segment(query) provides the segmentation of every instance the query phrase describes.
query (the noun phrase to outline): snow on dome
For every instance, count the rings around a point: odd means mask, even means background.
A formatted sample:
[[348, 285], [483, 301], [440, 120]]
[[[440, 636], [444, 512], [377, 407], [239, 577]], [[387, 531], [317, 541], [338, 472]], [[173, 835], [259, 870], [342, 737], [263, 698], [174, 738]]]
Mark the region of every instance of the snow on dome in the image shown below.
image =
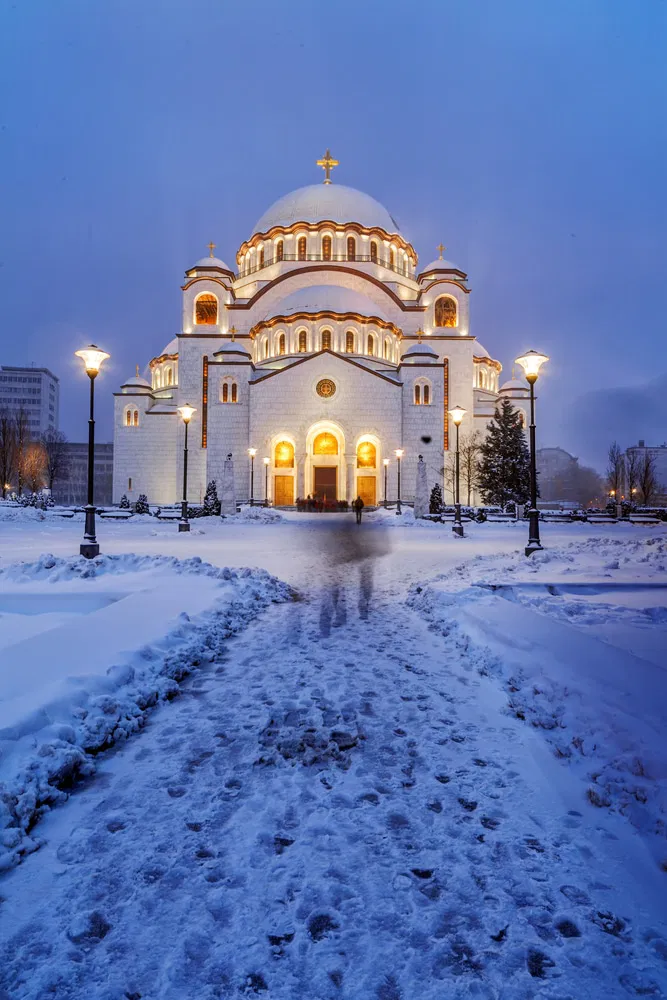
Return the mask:
[[151, 390], [151, 385], [147, 380], [139, 376], [133, 376], [128, 379], [122, 384], [122, 388], [129, 387]]
[[486, 348], [478, 341], [476, 345], [475, 356], [480, 357], [491, 358], [491, 356]]
[[251, 358], [251, 355], [242, 343], [225, 340], [214, 354], [240, 354]]
[[351, 312], [369, 316], [377, 316], [380, 312], [378, 305], [372, 300], [363, 294], [340, 286], [311, 286], [293, 292], [277, 303], [273, 305], [264, 318], [267, 319], [277, 315], [289, 315], [299, 312], [315, 313], [326, 310], [341, 313]]
[[499, 390], [501, 392], [505, 391], [514, 392], [517, 390], [528, 391], [528, 385], [520, 380], [513, 378], [503, 383]]
[[178, 342], [177, 338], [173, 338], [163, 349], [161, 353], [162, 355], [169, 354], [178, 354]]
[[432, 271], [459, 271], [460, 273], [464, 273], [458, 265], [450, 261], [441, 258], [436, 259], [426, 266], [420, 268], [420, 273], [427, 274]]
[[308, 185], [291, 192], [278, 199], [264, 214], [254, 226], [253, 233], [268, 232], [273, 226], [288, 227], [298, 222], [314, 223], [329, 220], [338, 223], [357, 223], [366, 228], [378, 227], [389, 233], [399, 233], [399, 226], [386, 208], [369, 195], [349, 187], [332, 183]]
[[231, 271], [231, 269], [224, 261], [217, 257], [207, 256], [209, 257], [204, 257], [198, 260], [194, 266], [195, 269], [217, 268], [229, 271]]
[[403, 353], [402, 357], [407, 357], [413, 355], [425, 355], [437, 358], [438, 356], [436, 351], [427, 343], [414, 343]]

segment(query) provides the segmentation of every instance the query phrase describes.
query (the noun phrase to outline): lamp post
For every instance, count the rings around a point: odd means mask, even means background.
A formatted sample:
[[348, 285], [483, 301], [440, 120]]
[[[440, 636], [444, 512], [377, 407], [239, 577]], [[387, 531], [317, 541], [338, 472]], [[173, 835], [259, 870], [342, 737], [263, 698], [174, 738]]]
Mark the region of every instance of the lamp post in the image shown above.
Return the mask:
[[264, 457], [263, 461], [265, 468], [265, 490], [264, 507], [268, 507], [268, 477], [270, 461], [269, 457]]
[[94, 493], [94, 381], [104, 360], [108, 359], [110, 355], [92, 344], [87, 348], [75, 352], [75, 356], [80, 357], [83, 361], [86, 373], [89, 377], [90, 381], [89, 439], [88, 444], [88, 468], [87, 501], [85, 512], [84, 540], [80, 547], [80, 554], [86, 558], [91, 559], [99, 555], [99, 545], [96, 539]]
[[401, 514], [402, 510], [401, 505], [401, 459], [404, 453], [404, 449], [396, 449], [395, 453], [397, 460], [397, 514]]
[[184, 423], [185, 432], [184, 437], [183, 478], [183, 494], [182, 501], [181, 518], [179, 522], [179, 532], [190, 532], [190, 525], [188, 517], [187, 492], [187, 472], [188, 450], [188, 428], [190, 420], [196, 409], [188, 404], [184, 404], [178, 408], [178, 412]]
[[539, 513], [537, 509], [537, 485], [535, 421], [535, 404], [534, 385], [538, 377], [540, 367], [550, 359], [546, 356], [531, 349], [524, 355], [514, 360], [523, 368], [525, 377], [530, 386], [530, 508], [528, 512], [529, 520], [529, 539], [525, 551], [527, 557], [535, 551], [542, 549], [539, 531]]
[[250, 458], [251, 467], [250, 472], [250, 507], [254, 506], [254, 460], [257, 453], [257, 448], [248, 448], [248, 454]]
[[387, 507], [387, 490], [388, 468], [390, 462], [389, 458], [383, 459], [384, 473], [384, 504], [385, 510]]
[[460, 463], [459, 440], [459, 430], [463, 419], [467, 411], [460, 406], [456, 406], [449, 411], [456, 428], [455, 474], [455, 517], [452, 529], [455, 534], [460, 537], [464, 537], [464, 531], [461, 519], [460, 492]]

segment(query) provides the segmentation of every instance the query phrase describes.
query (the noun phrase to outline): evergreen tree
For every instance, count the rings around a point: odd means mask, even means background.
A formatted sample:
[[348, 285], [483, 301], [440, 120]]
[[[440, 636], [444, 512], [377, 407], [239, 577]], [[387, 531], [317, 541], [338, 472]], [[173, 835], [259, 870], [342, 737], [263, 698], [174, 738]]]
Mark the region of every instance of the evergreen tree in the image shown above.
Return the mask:
[[530, 496], [530, 457], [519, 413], [507, 399], [503, 399], [500, 406], [496, 408], [493, 421], [487, 425], [488, 435], [479, 447], [480, 458], [478, 472], [478, 484], [484, 503], [503, 507], [510, 502], [521, 504], [526, 503]]
[[126, 510], [130, 510], [130, 504], [128, 499], [125, 493], [121, 498], [119, 505], [120, 509]]
[[147, 495], [143, 494], [140, 494], [137, 501], [135, 505], [135, 514], [149, 514], [150, 512], [148, 500]]
[[437, 514], [441, 512], [443, 502], [442, 491], [439, 484], [435, 484], [430, 495], [429, 508], [430, 514]]
[[221, 512], [221, 504], [218, 497], [216, 480], [213, 480], [208, 483], [203, 503], [203, 512], [204, 516], [220, 516]]

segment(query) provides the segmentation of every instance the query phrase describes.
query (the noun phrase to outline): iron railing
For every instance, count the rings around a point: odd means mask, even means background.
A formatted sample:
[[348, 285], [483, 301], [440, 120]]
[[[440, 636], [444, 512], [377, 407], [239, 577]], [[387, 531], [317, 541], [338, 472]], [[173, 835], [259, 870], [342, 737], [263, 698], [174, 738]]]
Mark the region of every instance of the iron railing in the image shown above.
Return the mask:
[[264, 261], [236, 272], [236, 279], [246, 277], [280, 262], [349, 262], [372, 263], [405, 277], [409, 278], [413, 277], [410, 273], [408, 268], [376, 256], [357, 254], [353, 255], [343, 254], [289, 254], [285, 253], [281, 256], [265, 257]]

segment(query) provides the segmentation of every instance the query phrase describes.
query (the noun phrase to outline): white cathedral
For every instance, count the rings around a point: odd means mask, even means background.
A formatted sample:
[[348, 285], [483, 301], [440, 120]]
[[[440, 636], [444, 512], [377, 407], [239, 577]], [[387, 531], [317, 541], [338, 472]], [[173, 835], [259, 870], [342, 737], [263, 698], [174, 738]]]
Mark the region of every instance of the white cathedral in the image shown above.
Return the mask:
[[337, 163], [328, 152], [318, 163], [325, 171], [324, 183], [302, 187], [280, 198], [263, 214], [237, 252], [235, 271], [212, 252], [185, 273], [181, 332], [148, 363], [149, 378], [131, 377], [115, 395], [114, 502], [146, 494], [151, 503], [172, 504], [181, 498], [185, 426], [176, 409], [185, 402], [196, 408], [188, 428], [188, 500], [200, 503], [209, 480], [221, 480], [224, 458], [233, 454], [237, 499], [250, 499], [252, 462], [255, 501], [285, 506], [308, 494], [348, 501], [360, 495], [368, 505], [377, 503], [397, 496], [398, 451], [401, 455], [401, 495], [409, 501], [413, 495], [419, 454], [427, 464], [429, 488], [438, 481], [455, 437], [448, 409], [459, 405], [467, 410], [460, 432], [484, 431], [499, 399], [507, 397], [525, 413], [528, 386], [514, 378], [498, 388], [501, 366], [470, 332], [468, 275], [441, 256], [419, 269], [417, 254], [385, 207], [365, 193], [331, 182], [330, 171]]

